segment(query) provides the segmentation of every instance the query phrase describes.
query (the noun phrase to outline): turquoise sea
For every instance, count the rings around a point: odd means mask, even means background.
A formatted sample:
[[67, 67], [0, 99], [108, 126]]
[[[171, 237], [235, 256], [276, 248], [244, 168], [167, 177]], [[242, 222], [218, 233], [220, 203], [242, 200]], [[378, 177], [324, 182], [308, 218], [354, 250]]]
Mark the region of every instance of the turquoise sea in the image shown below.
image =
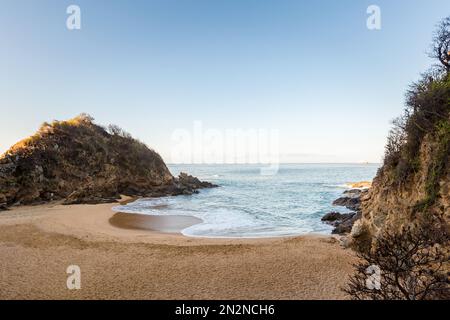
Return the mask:
[[169, 168], [175, 176], [180, 172], [186, 172], [204, 180], [219, 184], [218, 188], [201, 190], [199, 194], [188, 196], [167, 197], [155, 199], [141, 199], [123, 206], [115, 207], [116, 211], [153, 215], [189, 215], [201, 218], [204, 222], [187, 228], [182, 231], [185, 236], [200, 237], [244, 237], [251, 238], [298, 235], [312, 233], [329, 234], [333, 228], [321, 222], [321, 217], [328, 212], [333, 211], [347, 212], [346, 208], [334, 207], [330, 204], [347, 188], [346, 183], [373, 179], [380, 164], [281, 164], [277, 173], [269, 176], [261, 175], [261, 165], [235, 165], [170, 165]]

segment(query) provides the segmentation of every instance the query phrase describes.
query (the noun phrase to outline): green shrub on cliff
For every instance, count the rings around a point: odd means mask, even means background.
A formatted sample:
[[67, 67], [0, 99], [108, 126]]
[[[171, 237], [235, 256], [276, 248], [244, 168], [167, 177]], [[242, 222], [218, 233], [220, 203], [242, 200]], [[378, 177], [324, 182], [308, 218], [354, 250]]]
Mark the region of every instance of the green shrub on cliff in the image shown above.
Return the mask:
[[384, 164], [398, 171], [396, 177], [401, 181], [407, 178], [410, 173], [414, 172], [418, 165], [416, 157], [418, 153], [420, 146], [426, 134], [436, 134], [437, 131], [449, 127], [450, 78], [447, 73], [440, 73], [432, 72], [424, 75], [420, 81], [412, 85], [407, 94], [406, 108], [403, 115], [394, 121], [394, 126], [389, 135], [386, 150]]
[[[406, 107], [402, 116], [394, 120], [392, 129], [389, 134], [385, 153], [383, 171], [392, 173], [394, 183], [400, 185], [408, 182], [412, 175], [418, 172], [422, 165], [419, 158], [420, 147], [427, 135], [440, 143], [434, 152], [433, 162], [428, 173], [427, 190], [427, 197], [417, 209], [432, 204], [436, 194], [436, 190], [439, 179], [445, 171], [449, 161], [450, 109], [450, 76], [448, 64], [436, 66], [430, 71], [422, 75], [419, 81], [411, 85], [406, 95]], [[446, 52], [450, 52], [449, 41], [446, 37], [450, 37], [450, 16], [441, 23], [435, 37], [433, 48], [446, 48]], [[444, 57], [442, 52], [440, 61], [446, 62], [449, 57]], [[433, 51], [433, 56], [437, 58], [437, 52]]]

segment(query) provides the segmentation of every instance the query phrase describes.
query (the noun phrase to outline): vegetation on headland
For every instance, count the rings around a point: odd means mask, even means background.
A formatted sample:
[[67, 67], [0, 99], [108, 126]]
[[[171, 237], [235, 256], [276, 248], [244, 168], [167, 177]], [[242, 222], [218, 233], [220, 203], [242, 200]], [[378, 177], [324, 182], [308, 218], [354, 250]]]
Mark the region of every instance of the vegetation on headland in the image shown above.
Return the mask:
[[178, 179], [172, 176], [159, 154], [149, 148], [143, 143], [133, 138], [128, 133], [116, 126], [105, 128], [94, 123], [93, 118], [85, 114], [69, 120], [44, 123], [36, 133], [14, 145], [0, 157], [0, 209], [19, 204], [33, 204], [62, 199], [66, 204], [77, 203], [92, 203], [113, 202], [122, 195], [137, 196], [159, 196], [195, 193], [200, 188], [214, 186], [182, 173]]
[[[437, 299], [450, 299], [450, 256], [449, 193], [450, 113], [450, 16], [440, 23], [434, 36], [431, 55], [441, 63], [423, 75], [420, 80], [412, 85], [406, 94], [406, 107], [402, 116], [396, 119], [388, 137], [384, 162], [374, 181], [373, 187], [362, 204], [362, 219], [355, 224], [352, 230], [353, 246], [359, 250], [360, 262], [356, 266], [356, 273], [352, 276], [348, 285], [344, 290], [355, 299], [401, 299], [414, 300]], [[368, 281], [379, 281], [377, 286], [368, 286]], [[373, 278], [373, 268], [377, 268], [380, 272]]]

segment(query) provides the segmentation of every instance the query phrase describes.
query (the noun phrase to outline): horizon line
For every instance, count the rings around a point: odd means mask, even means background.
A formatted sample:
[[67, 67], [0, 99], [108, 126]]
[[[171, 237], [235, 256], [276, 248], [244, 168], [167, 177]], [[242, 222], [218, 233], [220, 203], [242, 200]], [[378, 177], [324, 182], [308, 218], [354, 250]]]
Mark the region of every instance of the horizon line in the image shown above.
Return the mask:
[[380, 162], [280, 162], [276, 163], [166, 163], [166, 165], [265, 165], [284, 164], [348, 164], [369, 165], [381, 165], [384, 163]]

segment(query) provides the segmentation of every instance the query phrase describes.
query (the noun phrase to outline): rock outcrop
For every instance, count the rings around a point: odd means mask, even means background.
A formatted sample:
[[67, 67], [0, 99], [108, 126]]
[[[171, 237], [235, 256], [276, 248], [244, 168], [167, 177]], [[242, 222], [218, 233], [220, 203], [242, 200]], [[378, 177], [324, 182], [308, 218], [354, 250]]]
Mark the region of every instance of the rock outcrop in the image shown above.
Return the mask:
[[343, 196], [335, 200], [332, 204], [336, 206], [343, 206], [350, 210], [354, 211], [353, 212], [342, 214], [338, 212], [332, 212], [328, 213], [322, 217], [322, 221], [333, 226], [334, 228], [332, 233], [342, 235], [350, 233], [355, 222], [361, 218], [361, 197], [367, 193], [367, 189], [352, 189], [344, 191]]
[[[404, 113], [393, 121], [393, 125], [388, 135], [382, 167], [378, 171], [369, 192], [361, 197], [361, 206], [362, 218], [352, 227], [351, 240], [357, 249], [364, 252], [376, 248], [378, 239], [389, 234], [401, 234], [410, 229], [426, 230], [443, 229], [450, 235], [450, 72], [447, 51], [450, 38], [450, 18], [446, 18], [437, 31], [433, 45], [438, 54], [432, 56], [442, 64], [434, 66], [410, 86], [406, 94]], [[440, 50], [444, 50], [443, 59]]]
[[45, 123], [36, 134], [16, 144], [0, 157], [0, 209], [4, 209], [12, 205], [27, 204], [36, 204], [56, 200], [63, 200], [65, 204], [84, 203], [99, 203], [116, 201], [121, 195], [155, 197], [159, 196], [197, 193], [199, 188], [207, 188], [216, 186], [185, 174], [180, 174], [179, 178], [173, 177], [162, 159], [158, 154], [117, 127], [111, 126], [107, 129], [93, 123], [93, 119], [86, 115], [81, 115], [68, 121], [55, 121], [51, 124]]
[[344, 191], [344, 196], [339, 198], [335, 200], [332, 204], [338, 206], [344, 206], [348, 209], [354, 211], [358, 211], [360, 210], [361, 200], [360, 201], [361, 197], [366, 191], [362, 191], [358, 189], [353, 189], [345, 192]]
[[[372, 187], [368, 193], [361, 198], [361, 204], [362, 218], [356, 223], [351, 232], [352, 240], [358, 247], [371, 247], [371, 243], [378, 234], [387, 228], [399, 230], [402, 226], [413, 224], [417, 218], [426, 214], [431, 214], [445, 225], [450, 226], [450, 170], [448, 150], [448, 140], [444, 141], [433, 134], [428, 134], [422, 141], [417, 159], [420, 164], [417, 171], [411, 175], [405, 183], [400, 184], [396, 181], [393, 169], [386, 165], [381, 168], [373, 181]], [[445, 158], [439, 177], [434, 176], [436, 159], [443, 143], [447, 143]], [[431, 202], [430, 198], [430, 186], [436, 178], [436, 188]]]
[[338, 234], [342, 235], [344, 234], [348, 234], [352, 229], [353, 224], [361, 217], [361, 212], [352, 212], [343, 214], [336, 212], [331, 212], [323, 216], [321, 220], [335, 227], [332, 232], [332, 234]]

